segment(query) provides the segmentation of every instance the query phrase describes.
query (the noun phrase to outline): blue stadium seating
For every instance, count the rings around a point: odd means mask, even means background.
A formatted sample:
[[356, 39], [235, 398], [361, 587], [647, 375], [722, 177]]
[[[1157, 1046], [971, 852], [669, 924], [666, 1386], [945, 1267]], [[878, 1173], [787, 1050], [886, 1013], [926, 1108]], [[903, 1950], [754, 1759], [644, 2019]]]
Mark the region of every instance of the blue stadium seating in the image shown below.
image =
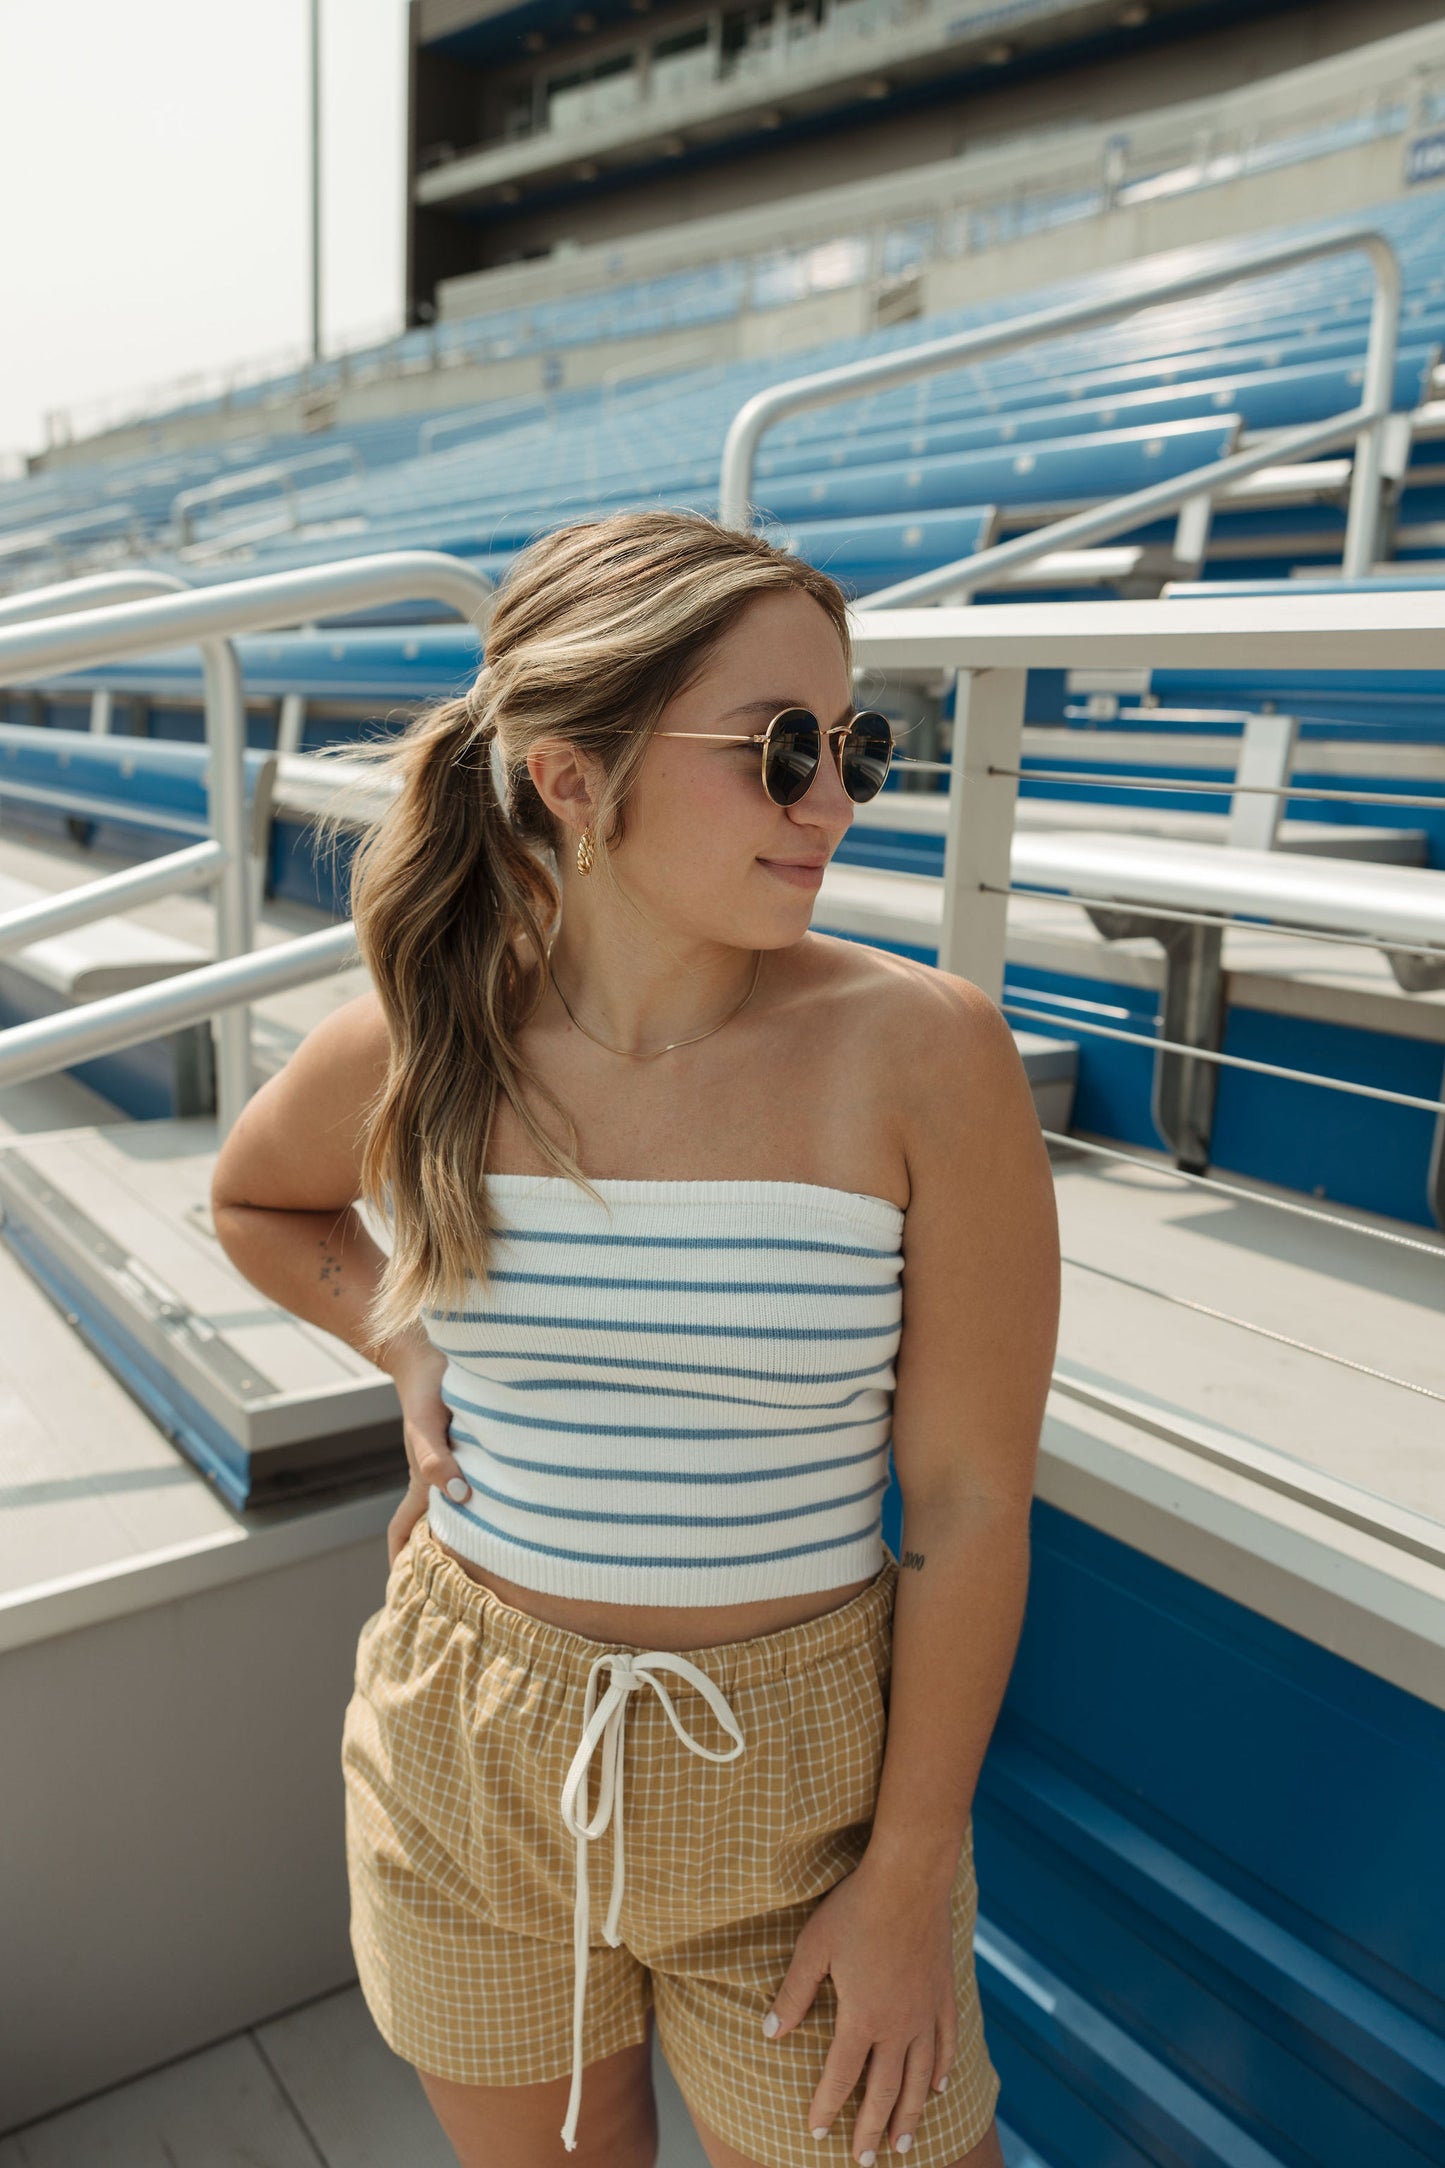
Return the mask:
[[[1340, 257], [1146, 312], [1096, 329], [789, 417], [764, 439], [754, 492], [762, 514], [861, 594], [1063, 510], [1089, 504], [1220, 457], [1239, 433], [1317, 420], [1360, 396], [1371, 290], [1364, 259]], [[721, 444], [731, 417], [751, 393], [797, 372], [909, 346], [925, 335], [1003, 321], [1070, 295], [1125, 287], [1134, 272], [1129, 265], [1029, 296], [1015, 296], [834, 343], [808, 356], [772, 354], [619, 388], [579, 388], [473, 405], [445, 415], [389, 417], [314, 436], [262, 437], [144, 460], [54, 469], [0, 489], [0, 576], [41, 578], [44, 521], [83, 517], [100, 505], [135, 532], [147, 558], [198, 582], [410, 544], [446, 548], [499, 575], [524, 543], [558, 522], [644, 502], [714, 506]], [[1409, 561], [1428, 562], [1445, 527], [1445, 432], [1430, 407], [1445, 319], [1439, 197], [1425, 192], [1379, 211], [1401, 256], [1406, 294], [1394, 403], [1419, 424], [1397, 503], [1394, 549]], [[1306, 485], [1294, 503], [1219, 503], [1204, 578], [1278, 574], [1339, 556], [1345, 490]], [[705, 307], [712, 270], [490, 319], [408, 335], [417, 348], [591, 326], [680, 302]], [[297, 481], [293, 532], [262, 495], [199, 508], [194, 549], [176, 548], [170, 509], [180, 489], [342, 443], [356, 452], [360, 473]], [[1173, 515], [1123, 539], [1167, 544]]]
[[924, 511], [904, 520], [889, 515], [810, 522], [771, 530], [771, 538], [863, 595], [929, 565], [954, 560], [988, 547], [994, 536], [998, 507], [989, 504], [956, 511]]

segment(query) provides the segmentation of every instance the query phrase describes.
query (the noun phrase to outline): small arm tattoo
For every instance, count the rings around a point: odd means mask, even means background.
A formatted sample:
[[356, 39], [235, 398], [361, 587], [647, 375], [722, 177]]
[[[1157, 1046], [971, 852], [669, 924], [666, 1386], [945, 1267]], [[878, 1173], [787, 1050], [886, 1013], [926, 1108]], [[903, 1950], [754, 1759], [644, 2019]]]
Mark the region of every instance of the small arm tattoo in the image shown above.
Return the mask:
[[912, 1550], [903, 1552], [900, 1562], [901, 1568], [921, 1570], [924, 1564], [925, 1554]]
[[343, 1291], [340, 1283], [341, 1261], [326, 1239], [318, 1240], [318, 1247], [323, 1253], [323, 1260], [320, 1267], [319, 1277], [323, 1283], [331, 1283], [333, 1296], [340, 1296]]

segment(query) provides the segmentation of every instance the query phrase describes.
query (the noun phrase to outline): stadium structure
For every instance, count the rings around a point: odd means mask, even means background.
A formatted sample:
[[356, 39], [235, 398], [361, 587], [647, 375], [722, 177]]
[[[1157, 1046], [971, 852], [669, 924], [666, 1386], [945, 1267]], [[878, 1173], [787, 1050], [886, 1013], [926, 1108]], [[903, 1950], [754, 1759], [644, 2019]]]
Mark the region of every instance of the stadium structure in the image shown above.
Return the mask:
[[[64, 415], [0, 495], [0, 1731], [8, 1742], [0, 1922], [0, 2162], [421, 2161], [437, 2136], [361, 2007], [349, 1948], [336, 1741], [404, 1462], [392, 1381], [242, 1282], [216, 1243], [206, 1200], [220, 1138], [320, 1016], [364, 986], [339, 872], [314, 849], [313, 816], [347, 771], [315, 757], [470, 681], [497, 583], [528, 539], [574, 516], [663, 501], [762, 526], [849, 587], [861, 680], [912, 758], [858, 814], [818, 893], [813, 926], [970, 977], [1011, 1024], [1053, 1161], [1065, 1260], [1062, 1332], [1041, 1447], [1028, 1620], [974, 1810], [982, 1906], [975, 1950], [1009, 2168], [1413, 2168], [1445, 2159], [1445, 1336], [1445, 30], [1433, 6], [1225, 6], [1178, 0], [783, 0], [763, 6], [417, 0], [412, 9], [406, 327], [363, 350], [271, 360]], [[664, 2168], [702, 2168], [695, 2134], [659, 2060]], [[375, 816], [375, 788], [353, 763], [352, 832]], [[896, 1553], [904, 1524], [895, 1482], [881, 1524]]]

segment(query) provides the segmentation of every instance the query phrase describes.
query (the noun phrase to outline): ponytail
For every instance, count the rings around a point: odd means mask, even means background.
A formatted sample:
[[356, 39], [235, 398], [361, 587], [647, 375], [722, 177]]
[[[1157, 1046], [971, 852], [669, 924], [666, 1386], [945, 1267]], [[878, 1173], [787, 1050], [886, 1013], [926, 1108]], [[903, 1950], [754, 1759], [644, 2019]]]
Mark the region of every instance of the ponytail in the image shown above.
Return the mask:
[[[393, 1246], [366, 1323], [373, 1346], [402, 1333], [426, 1306], [458, 1303], [473, 1275], [485, 1283], [492, 1252], [482, 1171], [499, 1098], [504, 1091], [549, 1159], [559, 1156], [524, 1106], [523, 1080], [553, 1098], [516, 1052], [516, 1039], [544, 992], [547, 937], [561, 904], [555, 881], [506, 818], [505, 772], [496, 759], [495, 724], [479, 710], [476, 689], [425, 711], [398, 739], [326, 748], [327, 754], [377, 765], [395, 789], [391, 804], [356, 846], [350, 869], [350, 907], [361, 952], [385, 1015], [390, 1052], [384, 1081], [369, 1110], [360, 1171], [360, 1194], [392, 1227]], [[334, 811], [319, 818], [324, 841], [333, 841], [348, 816]], [[520, 934], [544, 967], [530, 972], [516, 951]]]

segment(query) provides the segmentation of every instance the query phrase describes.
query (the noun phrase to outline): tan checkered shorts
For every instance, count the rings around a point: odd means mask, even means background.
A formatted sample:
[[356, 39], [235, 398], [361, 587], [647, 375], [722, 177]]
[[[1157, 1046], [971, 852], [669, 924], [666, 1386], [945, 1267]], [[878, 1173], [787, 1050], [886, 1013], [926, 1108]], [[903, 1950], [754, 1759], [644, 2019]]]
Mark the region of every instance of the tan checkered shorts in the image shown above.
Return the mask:
[[[518, 2087], [574, 2075], [565, 2143], [585, 2110], [584, 2065], [645, 2040], [651, 2006], [667, 2062], [696, 2118], [763, 2168], [838, 2168], [848, 2160], [866, 2068], [824, 2142], [812, 2140], [806, 2118], [834, 2032], [837, 1993], [826, 1977], [805, 2020], [775, 2045], [760, 2030], [815, 1902], [857, 1865], [868, 1838], [884, 1748], [897, 1563], [891, 1552], [865, 1592], [796, 1628], [709, 1648], [649, 1653], [633, 1677], [596, 1659], [643, 1652], [578, 1636], [506, 1605], [441, 1551], [423, 1515], [389, 1575], [384, 1606], [363, 1625], [342, 1742], [352, 1945], [367, 2006], [388, 2045], [423, 2071], [466, 2084]], [[971, 1945], [977, 1901], [970, 1831], [951, 1893], [958, 2043], [947, 2090], [928, 2095], [909, 2157], [917, 2168], [948, 2168], [986, 2135], [1000, 2087], [984, 2042]], [[607, 1939], [621, 1798], [625, 1795], [625, 1846], [615, 1945]], [[584, 1949], [576, 1933], [580, 1851], [590, 1864]], [[619, 1750], [621, 1774], [610, 1827], [602, 1825]], [[658, 1691], [709, 1757], [688, 1748]], [[576, 1769], [590, 1717], [592, 1766]], [[574, 1824], [562, 1813], [570, 1770]]]

